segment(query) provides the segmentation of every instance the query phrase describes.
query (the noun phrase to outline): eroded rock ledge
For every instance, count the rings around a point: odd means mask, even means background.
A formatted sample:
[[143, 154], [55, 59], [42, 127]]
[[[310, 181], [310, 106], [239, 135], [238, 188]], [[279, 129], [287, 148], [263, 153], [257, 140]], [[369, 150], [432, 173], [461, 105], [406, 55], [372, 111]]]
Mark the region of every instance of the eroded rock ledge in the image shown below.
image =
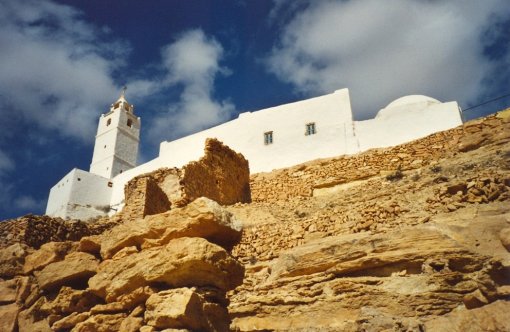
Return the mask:
[[[78, 242], [50, 242], [30, 253], [26, 246], [15, 244], [0, 252], [1, 259], [15, 257], [17, 265], [1, 269], [0, 294], [1, 331], [153, 331], [165, 329], [184, 329], [206, 331], [229, 331], [230, 319], [226, 307], [228, 303], [226, 292], [241, 284], [244, 276], [244, 268], [228, 251], [240, 238], [241, 230], [236, 220], [217, 203], [207, 198], [199, 198], [182, 208], [176, 208], [145, 220], [133, 220], [98, 235], [83, 238]], [[8, 260], [3, 260], [1, 266], [8, 266]]]

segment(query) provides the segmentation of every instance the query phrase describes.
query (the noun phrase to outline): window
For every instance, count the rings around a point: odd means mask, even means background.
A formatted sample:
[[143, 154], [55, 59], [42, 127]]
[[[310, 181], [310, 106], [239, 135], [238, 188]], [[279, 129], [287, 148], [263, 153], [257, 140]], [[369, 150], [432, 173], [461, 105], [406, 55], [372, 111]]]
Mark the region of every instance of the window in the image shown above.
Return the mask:
[[273, 132], [271, 131], [269, 132], [265, 132], [264, 135], [264, 144], [267, 145], [272, 144], [273, 142]]
[[133, 120], [129, 119], [127, 121], [127, 126], [131, 128], [132, 126], [132, 121]]
[[110, 117], [107, 121], [106, 125], [109, 126], [111, 123], [111, 119]]
[[113, 187], [113, 182], [108, 182], [107, 186], [108, 184], [108, 187]]
[[315, 123], [310, 123], [306, 124], [306, 129], [305, 134], [306, 136], [316, 134], [316, 132]]

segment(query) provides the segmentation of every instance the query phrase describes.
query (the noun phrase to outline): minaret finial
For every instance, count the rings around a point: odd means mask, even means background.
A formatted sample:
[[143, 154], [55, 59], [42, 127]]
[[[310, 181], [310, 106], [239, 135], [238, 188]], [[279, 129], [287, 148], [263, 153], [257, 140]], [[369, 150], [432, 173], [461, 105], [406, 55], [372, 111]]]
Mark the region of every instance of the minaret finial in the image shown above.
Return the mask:
[[125, 93], [127, 89], [127, 87], [125, 84], [122, 89], [121, 96], [121, 97], [125, 97]]

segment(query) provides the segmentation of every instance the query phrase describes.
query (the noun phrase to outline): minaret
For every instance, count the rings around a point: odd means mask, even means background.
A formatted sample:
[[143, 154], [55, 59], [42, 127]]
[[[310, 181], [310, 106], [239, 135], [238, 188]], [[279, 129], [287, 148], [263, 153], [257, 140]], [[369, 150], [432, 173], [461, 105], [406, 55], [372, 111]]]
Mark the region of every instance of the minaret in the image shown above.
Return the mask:
[[90, 172], [108, 178], [112, 178], [121, 173], [136, 166], [138, 151], [141, 119], [133, 113], [134, 106], [128, 103], [125, 97], [125, 93], [126, 87], [124, 87], [120, 97], [115, 103], [111, 105], [109, 112], [101, 115], [98, 126]]

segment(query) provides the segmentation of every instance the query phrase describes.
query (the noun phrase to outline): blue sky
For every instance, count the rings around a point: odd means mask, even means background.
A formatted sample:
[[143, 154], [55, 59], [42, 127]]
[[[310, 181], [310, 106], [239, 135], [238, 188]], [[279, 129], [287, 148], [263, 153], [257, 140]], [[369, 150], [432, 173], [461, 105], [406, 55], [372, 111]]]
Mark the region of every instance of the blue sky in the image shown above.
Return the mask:
[[[74, 167], [88, 170], [92, 155], [97, 119], [118, 98], [122, 85], [128, 85], [126, 96], [142, 119], [140, 163], [156, 157], [160, 141], [178, 138], [236, 117], [239, 112], [256, 110], [323, 94], [345, 87], [349, 88], [355, 119], [368, 119], [394, 99], [409, 94], [425, 94], [443, 101], [457, 100], [463, 109], [510, 92], [510, 6], [507, 0], [437, 0], [346, 0], [340, 1], [302, 0], [163, 1], [105, 0], [1, 0], [0, 5], [0, 192], [0, 220], [30, 213], [43, 214], [50, 187]], [[466, 113], [467, 119], [488, 114], [510, 105], [510, 99], [503, 100]]]

